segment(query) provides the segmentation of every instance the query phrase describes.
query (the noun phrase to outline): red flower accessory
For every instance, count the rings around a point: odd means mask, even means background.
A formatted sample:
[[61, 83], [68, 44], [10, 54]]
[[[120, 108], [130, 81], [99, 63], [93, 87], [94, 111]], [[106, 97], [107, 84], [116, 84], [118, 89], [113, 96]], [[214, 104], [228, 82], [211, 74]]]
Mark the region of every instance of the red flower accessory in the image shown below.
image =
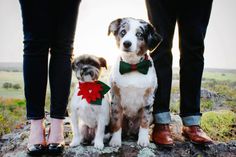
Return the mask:
[[82, 99], [86, 99], [86, 101], [90, 104], [94, 104], [101, 105], [102, 99], [106, 93], [110, 90], [110, 87], [108, 86], [104, 83], [100, 81], [95, 81], [93, 82], [79, 82], [79, 91], [77, 95], [80, 96], [82, 96]]

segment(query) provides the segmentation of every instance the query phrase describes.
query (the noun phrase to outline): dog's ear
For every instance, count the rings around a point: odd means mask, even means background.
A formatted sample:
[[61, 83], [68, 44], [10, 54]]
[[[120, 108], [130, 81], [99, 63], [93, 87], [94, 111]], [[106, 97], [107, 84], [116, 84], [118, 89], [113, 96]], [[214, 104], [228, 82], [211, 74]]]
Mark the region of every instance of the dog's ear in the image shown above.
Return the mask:
[[111, 22], [108, 28], [108, 35], [110, 35], [110, 33], [113, 33], [113, 35], [116, 35], [118, 31], [120, 24], [122, 20], [122, 19], [119, 18]]
[[153, 51], [159, 46], [163, 39], [162, 38], [156, 31], [154, 27], [150, 24], [147, 25], [147, 30], [148, 34], [147, 41], [148, 50], [152, 52]]
[[105, 67], [107, 70], [107, 64], [106, 60], [102, 57], [100, 57], [99, 59], [98, 57], [100, 64], [101, 67]]
[[75, 70], [75, 59], [73, 59], [71, 64], [72, 68], [72, 70]]
[[77, 60], [78, 59], [74, 58], [72, 60], [71, 67], [72, 65], [72, 70], [75, 71], [77, 66], [76, 63], [77, 65]]

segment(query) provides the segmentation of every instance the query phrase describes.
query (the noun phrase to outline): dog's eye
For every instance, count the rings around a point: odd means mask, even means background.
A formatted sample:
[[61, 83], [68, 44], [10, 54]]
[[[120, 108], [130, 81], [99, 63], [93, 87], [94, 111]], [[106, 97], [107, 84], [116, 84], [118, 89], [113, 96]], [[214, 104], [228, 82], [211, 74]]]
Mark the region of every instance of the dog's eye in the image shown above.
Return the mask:
[[137, 32], [136, 35], [139, 39], [143, 40], [143, 34], [139, 32]]
[[120, 34], [122, 37], [126, 34], [126, 30], [122, 30], [120, 33]]

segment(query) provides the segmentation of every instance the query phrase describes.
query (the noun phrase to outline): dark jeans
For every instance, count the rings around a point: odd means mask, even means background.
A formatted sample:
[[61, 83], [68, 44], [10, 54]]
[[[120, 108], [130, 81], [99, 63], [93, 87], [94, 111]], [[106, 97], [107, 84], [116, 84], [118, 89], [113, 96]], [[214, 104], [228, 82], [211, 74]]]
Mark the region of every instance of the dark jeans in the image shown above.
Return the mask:
[[24, 79], [24, 84], [27, 112], [27, 119], [41, 119], [45, 117], [44, 113], [45, 99], [48, 75], [48, 57], [50, 51], [49, 76], [51, 95], [50, 116], [53, 118], [64, 119], [70, 90], [72, 69], [71, 68], [71, 63], [74, 38], [79, 4], [80, 4], [80, 0], [19, 0], [21, 6], [23, 21], [24, 43], [23, 71]]
[[195, 115], [200, 116], [200, 93], [202, 74], [204, 66], [204, 59], [203, 55], [204, 51], [204, 40], [210, 15], [212, 4], [212, 0], [180, 0], [176, 1], [170, 0], [146, 0], [146, 4], [148, 12], [149, 19], [163, 38], [163, 41], [160, 45], [151, 55], [154, 61], [155, 66], [158, 79], [158, 91], [157, 89], [154, 105], [154, 114], [166, 112], [169, 112], [170, 96], [172, 76], [172, 41], [176, 23], [178, 24], [179, 32], [179, 39], [180, 59], [179, 63], [180, 67], [180, 113], [181, 117], [193, 116]]

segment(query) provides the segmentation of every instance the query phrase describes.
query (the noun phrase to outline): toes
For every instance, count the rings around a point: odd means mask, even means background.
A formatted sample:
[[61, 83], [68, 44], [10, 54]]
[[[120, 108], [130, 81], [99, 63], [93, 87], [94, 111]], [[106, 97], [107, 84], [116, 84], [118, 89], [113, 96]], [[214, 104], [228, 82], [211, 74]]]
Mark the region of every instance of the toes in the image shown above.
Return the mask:
[[138, 140], [137, 144], [143, 147], [147, 147], [150, 143], [148, 139], [141, 139], [139, 140]]
[[109, 143], [110, 146], [115, 147], [121, 147], [121, 140], [116, 140], [112, 139]]
[[95, 142], [94, 147], [98, 149], [103, 149], [104, 148], [104, 144], [102, 143], [96, 143]]

